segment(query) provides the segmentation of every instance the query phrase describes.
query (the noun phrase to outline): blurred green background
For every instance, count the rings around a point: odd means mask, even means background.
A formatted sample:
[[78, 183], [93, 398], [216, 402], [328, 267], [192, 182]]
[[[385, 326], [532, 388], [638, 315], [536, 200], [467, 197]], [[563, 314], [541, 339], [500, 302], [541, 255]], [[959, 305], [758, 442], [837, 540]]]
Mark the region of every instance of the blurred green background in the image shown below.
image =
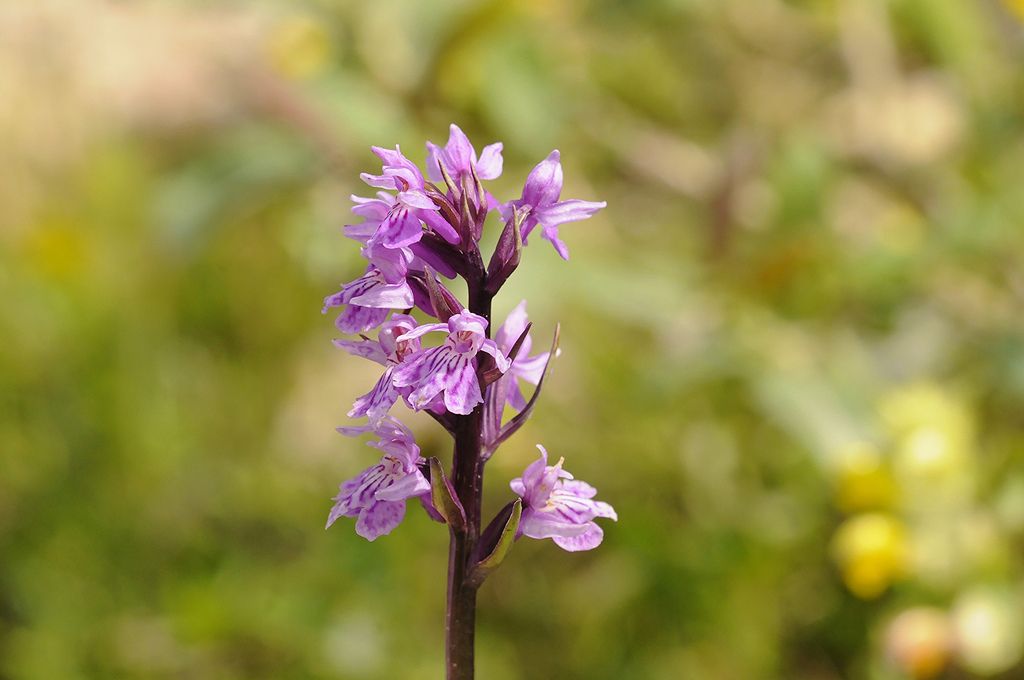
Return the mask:
[[[399, 143], [418, 162], [426, 139], [443, 143], [453, 120], [478, 144], [505, 141], [505, 173], [493, 190], [514, 198], [528, 169], [555, 147], [563, 150], [567, 197], [609, 202], [600, 216], [562, 229], [573, 255], [565, 264], [539, 239], [496, 304], [499, 317], [525, 296], [541, 346], [560, 320], [564, 347], [535, 418], [491, 462], [487, 506], [496, 510], [512, 496], [507, 486], [543, 443], [620, 511], [598, 551], [567, 555], [549, 542], [523, 541], [482, 592], [477, 655], [482, 680], [1024, 678], [1024, 189], [1024, 3], [1014, 0], [618, 0], [123, 2], [39, 0], [0, 8], [0, 679], [144, 678], [254, 678], [431, 679], [441, 677], [447, 532], [414, 511], [396, 532], [370, 545], [347, 522], [322, 530], [337, 484], [373, 462], [373, 451], [334, 432], [352, 401], [376, 379], [376, 369], [331, 347], [332, 317], [320, 315], [320, 299], [361, 272], [356, 246], [340, 236], [352, 193], [367, 194], [356, 173], [379, 167], [367, 147]], [[413, 418], [424, 453], [447, 456], [447, 442], [432, 422]]]

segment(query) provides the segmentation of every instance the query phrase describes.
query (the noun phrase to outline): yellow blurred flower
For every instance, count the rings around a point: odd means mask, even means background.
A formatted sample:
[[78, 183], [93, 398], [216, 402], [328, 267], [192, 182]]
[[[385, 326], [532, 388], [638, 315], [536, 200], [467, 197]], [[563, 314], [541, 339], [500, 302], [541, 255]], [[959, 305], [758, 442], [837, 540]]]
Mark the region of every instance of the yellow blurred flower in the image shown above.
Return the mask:
[[924, 510], [931, 514], [970, 498], [974, 472], [968, 443], [950, 434], [949, 428], [926, 424], [908, 433], [896, 450], [893, 461], [894, 476], [902, 491], [905, 505]]
[[838, 529], [833, 539], [832, 554], [839, 567], [844, 583], [853, 594], [863, 599], [871, 599], [878, 596], [905, 574], [908, 560], [908, 544], [906, 530], [902, 522], [888, 514], [875, 512], [860, 514], [845, 521]]
[[953, 614], [957, 654], [963, 666], [973, 673], [981, 675], [994, 675], [1010, 669], [1020, 662], [1024, 653], [1024, 624], [1020, 599], [1014, 593], [993, 588], [984, 588], [967, 592], [959, 597], [954, 607]]
[[880, 402], [879, 413], [882, 421], [894, 437], [901, 439], [922, 428], [927, 428], [941, 432], [950, 440], [959, 446], [971, 441], [973, 437], [973, 423], [969, 408], [949, 392], [933, 384], [923, 383], [901, 388], [890, 393]]
[[947, 614], [939, 609], [927, 607], [916, 607], [903, 612], [890, 621], [884, 633], [884, 643], [886, 655], [893, 664], [903, 673], [916, 680], [924, 680], [937, 676], [948, 664], [951, 654], [952, 641], [951, 626]]
[[322, 23], [308, 16], [293, 16], [284, 19], [274, 28], [270, 36], [268, 48], [272, 64], [279, 72], [290, 78], [301, 79], [312, 77], [323, 71], [330, 59], [333, 51], [330, 36]]
[[837, 454], [835, 500], [838, 508], [847, 513], [888, 508], [893, 505], [897, 492], [890, 473], [880, 452], [870, 444], [858, 443], [847, 446]]

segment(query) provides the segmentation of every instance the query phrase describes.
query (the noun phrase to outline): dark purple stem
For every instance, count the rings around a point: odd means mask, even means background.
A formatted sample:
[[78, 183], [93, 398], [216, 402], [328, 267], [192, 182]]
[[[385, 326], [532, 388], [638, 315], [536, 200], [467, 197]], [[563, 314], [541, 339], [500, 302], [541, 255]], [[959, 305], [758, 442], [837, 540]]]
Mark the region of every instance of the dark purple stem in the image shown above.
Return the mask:
[[[472, 680], [474, 676], [474, 647], [477, 586], [472, 584], [469, 578], [476, 546], [480, 536], [483, 468], [482, 447], [483, 404], [479, 404], [469, 415], [457, 417], [454, 430], [455, 442], [451, 483], [465, 511], [466, 521], [465, 531], [450, 529], [450, 541], [446, 612], [446, 654], [447, 680]], [[490, 321], [492, 295], [486, 291], [481, 277], [477, 280], [469, 280], [469, 310]]]

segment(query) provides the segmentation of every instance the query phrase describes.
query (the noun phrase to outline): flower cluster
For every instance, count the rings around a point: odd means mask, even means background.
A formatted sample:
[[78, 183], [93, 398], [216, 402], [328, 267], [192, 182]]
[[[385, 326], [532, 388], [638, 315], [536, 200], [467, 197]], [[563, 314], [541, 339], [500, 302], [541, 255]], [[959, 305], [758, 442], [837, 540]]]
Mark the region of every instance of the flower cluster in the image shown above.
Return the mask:
[[835, 506], [847, 516], [835, 530], [831, 549], [843, 583], [854, 596], [866, 600], [882, 600], [877, 609], [879, 653], [905, 677], [921, 680], [955, 674], [975, 676], [1012, 675], [1012, 669], [1024, 659], [1024, 626], [1019, 579], [1014, 580], [1004, 565], [1013, 529], [1006, 523], [999, 506], [1011, 493], [1013, 481], [1006, 481], [995, 507], [987, 506], [978, 490], [983, 457], [978, 446], [976, 418], [968, 402], [952, 390], [934, 383], [904, 385], [886, 394], [878, 403], [874, 440], [851, 443], [834, 452]]
[[[554, 350], [531, 356], [532, 342], [525, 301], [516, 306], [491, 339], [490, 301], [519, 265], [523, 249], [535, 228], [565, 260], [569, 252], [558, 231], [561, 225], [593, 216], [605, 203], [560, 199], [564, 179], [558, 150], [552, 152], [529, 173], [519, 198], [501, 203], [483, 185], [503, 173], [502, 143], [489, 144], [479, 155], [462, 130], [452, 124], [448, 141], [443, 147], [428, 142], [425, 173], [399, 149], [372, 148], [383, 166], [379, 174], [362, 173], [363, 182], [378, 190], [374, 197], [352, 197], [354, 213], [363, 221], [344, 227], [344, 235], [358, 242], [367, 265], [363, 274], [324, 300], [323, 312], [340, 307], [335, 326], [352, 337], [334, 340], [337, 347], [383, 366], [379, 380], [347, 411], [351, 418], [367, 419], [363, 425], [338, 428], [345, 435], [374, 434], [371, 446], [383, 452], [379, 462], [341, 485], [327, 523], [329, 527], [340, 517], [355, 517], [357, 533], [370, 541], [393, 530], [404, 519], [407, 500], [417, 498], [431, 517], [448, 522], [454, 530], [475, 532], [473, 541], [493, 553], [476, 555], [480, 569], [493, 564], [501, 546], [519, 537], [550, 538], [566, 551], [588, 550], [600, 544], [604, 535], [595, 518], [617, 518], [610, 505], [593, 500], [596, 490], [562, 470], [562, 461], [549, 467], [546, 452], [510, 485], [518, 497], [481, 535], [479, 486], [464, 484], [455, 470], [482, 467], [498, 446], [520, 428], [531, 413]], [[400, 399], [410, 410], [427, 412], [457, 439], [450, 482], [436, 459], [423, 459], [411, 431], [390, 414]], [[490, 214], [494, 214], [502, 232], [486, 267], [478, 246]], [[458, 276], [466, 281], [469, 301], [464, 305], [445, 283]], [[523, 384], [535, 386], [529, 401], [523, 392]]]

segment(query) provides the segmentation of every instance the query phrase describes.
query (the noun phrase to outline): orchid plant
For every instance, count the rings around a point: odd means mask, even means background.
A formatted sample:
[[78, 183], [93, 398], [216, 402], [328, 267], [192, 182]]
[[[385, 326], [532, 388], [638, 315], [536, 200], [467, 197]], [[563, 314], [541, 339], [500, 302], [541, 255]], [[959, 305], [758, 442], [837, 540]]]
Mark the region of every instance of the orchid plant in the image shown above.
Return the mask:
[[[369, 445], [381, 452], [381, 461], [341, 484], [327, 522], [328, 528], [342, 517], [356, 518], [355, 531], [370, 542], [394, 530], [405, 516], [408, 501], [416, 499], [432, 519], [448, 524], [450, 535], [446, 623], [446, 659], [448, 680], [472, 679], [476, 592], [520, 537], [549, 539], [566, 551], [593, 550], [604, 536], [595, 518], [617, 518], [611, 505], [595, 500], [596, 490], [564, 470], [562, 458], [552, 466], [542, 445], [540, 454], [510, 486], [516, 496], [486, 525], [481, 518], [483, 478], [486, 461], [530, 418], [558, 343], [557, 326], [550, 351], [531, 356], [532, 342], [525, 301], [516, 306], [491, 339], [491, 301], [520, 264], [523, 248], [536, 228], [566, 261], [569, 253], [557, 230], [561, 224], [587, 219], [606, 203], [560, 199], [563, 181], [559, 151], [553, 151], [529, 173], [520, 197], [501, 204], [483, 185], [503, 172], [502, 143], [490, 144], [478, 154], [462, 130], [453, 124], [445, 147], [427, 143], [426, 175], [398, 149], [372, 148], [384, 165], [380, 174], [361, 174], [364, 183], [381, 190], [372, 198], [353, 197], [353, 212], [364, 220], [344, 228], [345, 235], [359, 242], [368, 264], [364, 274], [325, 299], [323, 312], [341, 306], [336, 327], [355, 338], [334, 340], [340, 349], [380, 364], [384, 370], [375, 385], [355, 402], [347, 416], [366, 420], [360, 425], [337, 428], [347, 436], [373, 435]], [[454, 438], [454, 451], [448, 472], [437, 458], [424, 459], [411, 431], [390, 413], [400, 399], [412, 410], [427, 412]], [[486, 267], [478, 245], [490, 213], [496, 212], [503, 228]], [[444, 279], [463, 278], [469, 295], [465, 305], [449, 290]], [[410, 314], [415, 310], [435, 320], [423, 324]], [[523, 383], [534, 386], [530, 399], [523, 394]], [[430, 338], [444, 338], [431, 346]]]

